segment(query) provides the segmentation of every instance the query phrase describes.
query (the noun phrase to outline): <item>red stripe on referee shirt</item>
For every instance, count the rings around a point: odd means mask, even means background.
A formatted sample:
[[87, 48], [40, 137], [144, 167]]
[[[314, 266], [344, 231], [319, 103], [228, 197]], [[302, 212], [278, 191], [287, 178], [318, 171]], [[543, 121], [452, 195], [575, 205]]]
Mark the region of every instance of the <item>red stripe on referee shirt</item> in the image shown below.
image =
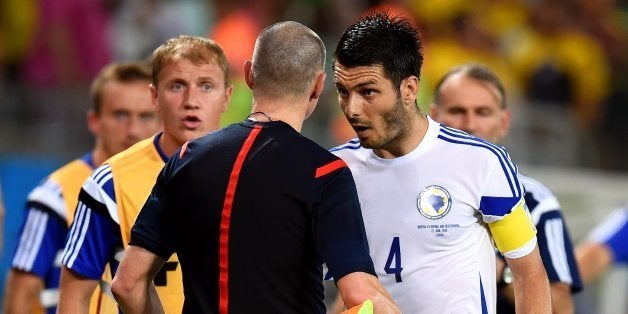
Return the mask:
[[219, 249], [219, 313], [228, 313], [228, 303], [229, 299], [228, 290], [228, 282], [229, 272], [228, 265], [230, 217], [236, 188], [241, 170], [245, 159], [255, 139], [260, 132], [262, 127], [257, 124], [246, 139], [237, 157], [230, 175], [225, 197], [222, 213], [220, 228]]
[[334, 171], [343, 167], [347, 167], [346, 163], [342, 160], [339, 159], [337, 160], [325, 165], [318, 168], [316, 170], [315, 178], [318, 178]]

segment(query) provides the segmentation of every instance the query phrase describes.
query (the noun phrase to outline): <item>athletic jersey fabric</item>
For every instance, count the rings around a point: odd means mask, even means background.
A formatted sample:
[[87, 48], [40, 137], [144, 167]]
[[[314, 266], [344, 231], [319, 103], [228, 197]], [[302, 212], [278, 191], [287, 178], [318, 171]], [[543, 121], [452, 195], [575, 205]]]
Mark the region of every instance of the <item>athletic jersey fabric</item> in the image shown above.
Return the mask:
[[350, 171], [343, 162], [281, 121], [261, 123], [246, 120], [187, 143], [167, 164], [132, 230], [131, 244], [142, 247], [164, 258], [176, 251], [179, 256], [184, 279], [185, 298], [184, 313], [325, 313], [321, 264], [325, 261], [336, 279], [357, 271], [374, 274], [354, 183]]
[[606, 244], [612, 252], [613, 256], [613, 263], [627, 265], [628, 263], [628, 204], [625, 206], [614, 210], [600, 223], [589, 233], [587, 241]]
[[[14, 269], [31, 273], [41, 278], [44, 284], [44, 288], [39, 297], [41, 305], [46, 309], [47, 313], [55, 313], [59, 298], [60, 261], [69, 225], [73, 219], [79, 193], [81, 185], [94, 169], [90, 151], [80, 158], [68, 163], [52, 173], [28, 194], [26, 205], [26, 218], [20, 232], [19, 242], [14, 254], [11, 267]], [[115, 308], [115, 301], [111, 298], [101, 300], [100, 289], [96, 289], [91, 301], [95, 309]], [[101, 313], [96, 310], [90, 313]], [[110, 279], [110, 276], [102, 279]]]
[[[167, 158], [160, 149], [158, 143], [161, 133], [159, 134], [138, 143], [126, 150], [112, 157], [95, 170], [83, 185], [79, 197], [75, 220], [70, 228], [62, 261], [63, 265], [77, 273], [91, 279], [98, 279], [106, 269], [106, 263], [112, 265], [111, 270], [114, 275], [130, 236], [130, 229], [140, 210], [150, 193], [152, 187]], [[175, 313], [181, 311], [183, 300], [182, 280], [177, 258], [173, 256], [166, 264], [155, 279], [155, 284], [166, 313]]]
[[575, 258], [572, 241], [561, 212], [561, 208], [557, 199], [549, 189], [539, 182], [520, 173], [519, 177], [525, 189], [525, 201], [537, 229], [537, 238], [539, 249], [550, 283], [559, 282], [565, 283], [571, 287], [572, 292], [576, 292], [582, 290], [583, 286], [582, 282]]
[[418, 147], [408, 154], [394, 159], [381, 159], [372, 150], [361, 147], [357, 138], [331, 150], [348, 164], [355, 178], [371, 252], [378, 277], [405, 313], [495, 313], [496, 292], [494, 242], [507, 257], [516, 258], [529, 254], [536, 246], [534, 226], [524, 205], [523, 188], [517, 176], [517, 169], [503, 148], [458, 130], [443, 126], [427, 117], [429, 125], [427, 132]]

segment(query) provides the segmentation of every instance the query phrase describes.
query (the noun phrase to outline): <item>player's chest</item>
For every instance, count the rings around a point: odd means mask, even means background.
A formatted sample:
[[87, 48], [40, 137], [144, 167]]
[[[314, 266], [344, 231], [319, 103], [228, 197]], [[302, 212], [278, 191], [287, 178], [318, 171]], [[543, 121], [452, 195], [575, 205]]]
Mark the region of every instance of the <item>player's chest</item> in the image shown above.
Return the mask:
[[481, 184], [463, 173], [444, 169], [436, 171], [422, 167], [400, 167], [387, 169], [384, 171], [359, 171], [354, 173], [364, 220], [367, 230], [390, 233], [413, 233], [438, 237], [462, 236], [461, 230], [477, 223]]

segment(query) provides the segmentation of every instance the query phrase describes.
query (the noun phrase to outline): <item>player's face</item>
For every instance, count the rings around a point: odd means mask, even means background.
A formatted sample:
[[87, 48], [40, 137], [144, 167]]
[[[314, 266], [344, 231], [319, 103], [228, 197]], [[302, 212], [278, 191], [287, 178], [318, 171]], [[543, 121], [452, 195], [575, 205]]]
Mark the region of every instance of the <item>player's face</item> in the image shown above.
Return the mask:
[[336, 62], [334, 72], [334, 78], [339, 96], [339, 102], [345, 116], [358, 136], [363, 147], [375, 149], [386, 149], [402, 138], [408, 129], [409, 119], [401, 99], [391, 81], [386, 77], [382, 66], [362, 66], [350, 68]]
[[503, 139], [506, 135], [508, 130], [510, 119], [510, 112], [500, 107], [500, 96], [498, 91], [493, 85], [460, 75], [453, 75], [441, 87], [441, 101], [440, 105], [432, 107], [432, 115], [434, 119], [448, 126], [459, 129], [476, 136], [497, 143]]
[[154, 109], [152, 102], [148, 81], [124, 82], [110, 81], [103, 85], [100, 111], [98, 115], [90, 112], [92, 129], [107, 155], [111, 156], [128, 148], [139, 141], [156, 133], [162, 125]]
[[164, 67], [158, 75], [158, 86], [151, 87], [153, 99], [164, 122], [164, 136], [169, 141], [175, 143], [179, 146], [189, 140], [201, 136], [210, 131], [218, 129], [221, 112], [225, 111], [231, 95], [232, 86], [225, 86], [224, 73], [220, 67], [213, 62], [196, 64], [186, 59], [178, 58]]

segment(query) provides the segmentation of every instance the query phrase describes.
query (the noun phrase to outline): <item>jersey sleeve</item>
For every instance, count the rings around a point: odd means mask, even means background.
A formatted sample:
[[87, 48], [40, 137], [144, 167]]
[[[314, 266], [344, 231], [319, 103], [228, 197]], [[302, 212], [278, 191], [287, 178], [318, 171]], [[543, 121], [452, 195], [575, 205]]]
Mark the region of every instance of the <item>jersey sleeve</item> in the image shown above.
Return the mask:
[[[141, 247], [167, 260], [173, 254], [174, 250], [171, 244], [170, 222], [172, 217], [172, 209], [168, 202], [167, 185], [170, 176], [171, 170], [175, 165], [178, 159], [173, 157], [160, 172], [152, 191], [143, 207], [140, 211], [131, 231], [130, 245]], [[178, 152], [173, 156], [180, 156]]]
[[524, 183], [527, 190], [525, 194], [525, 198], [526, 204], [531, 213], [537, 229], [537, 240], [540, 254], [549, 279], [550, 283], [561, 282], [571, 286], [572, 293], [582, 290], [583, 286], [576, 261], [572, 241], [566, 225], [562, 215], [560, 205], [555, 196], [548, 191], [535, 191], [533, 187], [528, 191], [529, 186], [528, 183]]
[[57, 260], [57, 256], [63, 248], [67, 232], [67, 226], [65, 220], [57, 215], [54, 210], [42, 203], [29, 201], [27, 204], [27, 215], [20, 232], [19, 241], [12, 260], [12, 268], [31, 273], [45, 280], [52, 269], [56, 269], [55, 261]]
[[336, 281], [346, 275], [353, 272], [364, 272], [375, 275], [373, 263], [369, 255], [368, 244], [355, 184], [349, 169], [345, 166], [319, 179], [325, 180], [321, 201], [315, 213], [314, 234], [321, 256], [329, 269], [329, 273]]
[[510, 159], [503, 148], [497, 151], [495, 161], [488, 171], [484, 187], [481, 192], [480, 209], [483, 219], [488, 225], [498, 250], [509, 258], [518, 258], [526, 255], [533, 251], [536, 246], [536, 230], [524, 200], [523, 186], [519, 180], [517, 167]]
[[101, 278], [107, 263], [115, 261], [114, 257], [117, 250], [122, 244], [119, 226], [117, 222], [117, 211], [115, 207], [115, 196], [113, 190], [113, 179], [108, 167], [101, 166], [88, 178], [81, 189], [75, 215], [66, 239], [66, 243], [61, 264], [77, 273], [91, 279], [97, 280]]

